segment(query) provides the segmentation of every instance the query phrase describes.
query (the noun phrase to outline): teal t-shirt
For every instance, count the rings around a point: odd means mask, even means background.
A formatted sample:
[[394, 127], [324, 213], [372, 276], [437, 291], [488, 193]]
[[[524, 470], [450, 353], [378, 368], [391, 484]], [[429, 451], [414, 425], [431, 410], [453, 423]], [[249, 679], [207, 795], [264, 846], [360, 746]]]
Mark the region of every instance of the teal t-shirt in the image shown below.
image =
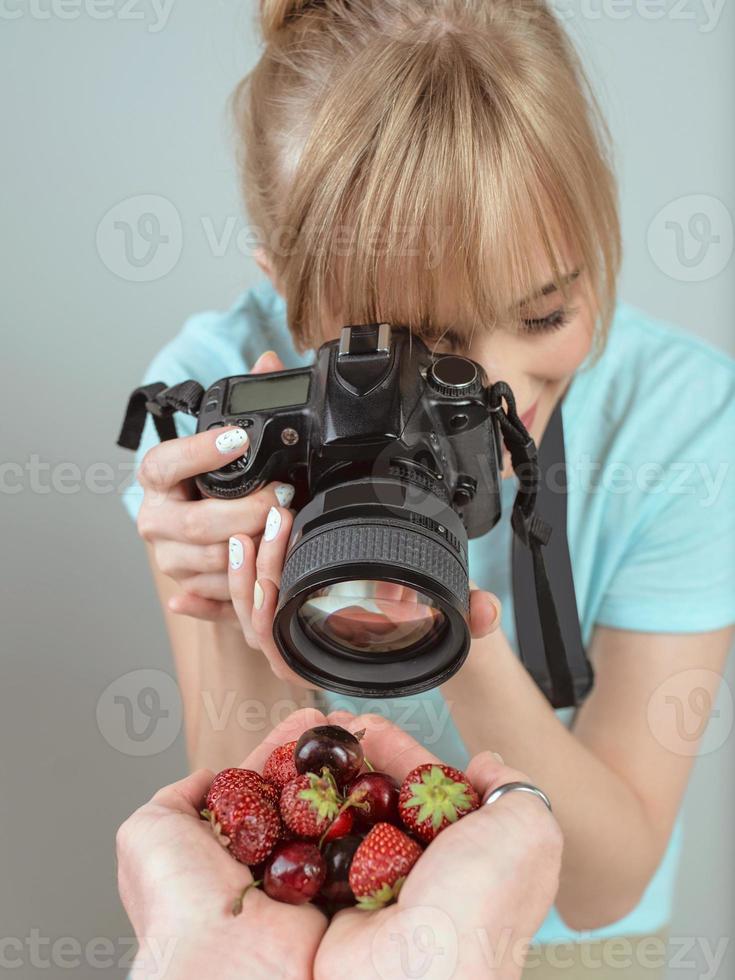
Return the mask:
[[[588, 643], [595, 625], [638, 631], [683, 633], [715, 630], [735, 621], [735, 468], [732, 463], [735, 426], [735, 362], [700, 341], [625, 304], [618, 306], [603, 355], [578, 371], [562, 402], [568, 472], [568, 537], [584, 641]], [[314, 354], [298, 355], [287, 328], [285, 302], [267, 280], [247, 291], [228, 312], [207, 312], [190, 318], [178, 335], [159, 352], [146, 372], [143, 383], [162, 381], [169, 385], [192, 377], [206, 387], [221, 377], [245, 373], [264, 350], [275, 350], [287, 368], [311, 363]], [[437, 690], [415, 697], [391, 700], [359, 699], [323, 693], [325, 706], [377, 712], [390, 717], [445, 761], [464, 768], [469, 758], [442, 695]], [[669, 920], [681, 835], [678, 823], [666, 854], [637, 908], [619, 922], [592, 933], [570, 931], [553, 908], [536, 938], [540, 943], [649, 933], [660, 930]], [[470, 575], [477, 584], [496, 593], [503, 603], [503, 627], [514, 650], [516, 644], [510, 583], [511, 532], [508, 518], [515, 491], [515, 480], [505, 480], [502, 488], [503, 520], [487, 535], [469, 542]], [[131, 517], [136, 517], [143, 491], [134, 481], [123, 498]], [[138, 459], [156, 442], [155, 429], [148, 418]], [[177, 414], [177, 429], [181, 435], [195, 431], [195, 419]], [[572, 711], [559, 712], [562, 722], [570, 723]]]

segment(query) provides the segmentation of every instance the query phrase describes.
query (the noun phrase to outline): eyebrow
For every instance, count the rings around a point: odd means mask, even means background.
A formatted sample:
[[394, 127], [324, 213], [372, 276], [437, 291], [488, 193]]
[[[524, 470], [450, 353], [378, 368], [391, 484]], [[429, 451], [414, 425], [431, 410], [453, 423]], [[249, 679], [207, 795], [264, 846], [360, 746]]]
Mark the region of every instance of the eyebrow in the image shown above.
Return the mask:
[[559, 285], [554, 282], [550, 282], [543, 286], [535, 293], [521, 301], [518, 305], [522, 307], [532, 302], [537, 299], [550, 295], [558, 291], [560, 287], [568, 285], [575, 281], [581, 273], [581, 269], [577, 269], [562, 276]]

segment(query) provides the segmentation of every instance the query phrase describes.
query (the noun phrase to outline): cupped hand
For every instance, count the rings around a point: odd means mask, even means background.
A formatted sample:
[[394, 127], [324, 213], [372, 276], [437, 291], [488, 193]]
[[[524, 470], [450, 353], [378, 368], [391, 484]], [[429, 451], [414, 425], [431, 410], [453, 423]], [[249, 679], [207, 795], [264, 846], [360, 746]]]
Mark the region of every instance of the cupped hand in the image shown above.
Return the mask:
[[[540, 799], [524, 793], [508, 793], [490, 806], [483, 806], [442, 831], [426, 850], [408, 876], [396, 904], [377, 911], [346, 909], [333, 918], [318, 951], [314, 977], [329, 980], [344, 976], [344, 952], [349, 949], [350, 977], [356, 980], [406, 976], [409, 966], [427, 977], [482, 976], [500, 980], [516, 980], [522, 973], [524, 952], [556, 896], [563, 840], [557, 822]], [[328, 716], [330, 721], [355, 731], [364, 728], [363, 748], [372, 765], [401, 781], [417, 764], [439, 761], [409, 735], [379, 716], [353, 717], [343, 711]], [[521, 773], [506, 766], [492, 752], [483, 752], [470, 762], [466, 774], [484, 800], [501, 784], [529, 780]]]
[[[253, 879], [249, 870], [223, 849], [199, 814], [214, 774], [202, 769], [183, 780], [162, 789], [123, 824], [117, 838], [119, 892], [140, 944], [138, 965], [160, 970], [161, 956], [170, 961], [164, 976], [171, 979], [199, 976], [240, 977], [267, 980], [279, 976], [311, 978], [314, 957], [328, 922], [314, 905], [293, 906], [273, 901], [261, 890], [254, 888], [246, 893], [242, 915], [232, 916], [233, 901]], [[324, 715], [310, 708], [289, 715], [244, 762], [242, 767], [260, 770], [272, 748], [299, 736], [309, 726], [326, 723]]]
[[[257, 542], [263, 533], [271, 506], [289, 505], [293, 495], [293, 486], [275, 481], [249, 496], [234, 500], [197, 499], [193, 480], [197, 475], [220, 468], [243, 455], [248, 449], [247, 430], [224, 426], [214, 430], [163, 442], [150, 449], [144, 457], [137, 477], [144, 493], [137, 523], [139, 534], [150, 546], [155, 563], [161, 571], [179, 584], [182, 591], [171, 599], [169, 605], [172, 612], [202, 619], [237, 622], [231, 599], [228, 580], [228, 541], [233, 534], [242, 533]], [[251, 373], [263, 373], [284, 369], [274, 352], [265, 352], [255, 364]]]

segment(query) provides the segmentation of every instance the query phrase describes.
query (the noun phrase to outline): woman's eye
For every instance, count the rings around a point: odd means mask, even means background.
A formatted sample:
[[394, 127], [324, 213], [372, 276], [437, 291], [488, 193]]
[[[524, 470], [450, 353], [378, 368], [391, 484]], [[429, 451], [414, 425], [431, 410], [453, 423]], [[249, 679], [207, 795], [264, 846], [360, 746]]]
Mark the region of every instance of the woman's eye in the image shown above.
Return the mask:
[[524, 318], [522, 322], [525, 332], [530, 333], [540, 333], [562, 329], [574, 315], [575, 311], [562, 306], [545, 317], [537, 318]]

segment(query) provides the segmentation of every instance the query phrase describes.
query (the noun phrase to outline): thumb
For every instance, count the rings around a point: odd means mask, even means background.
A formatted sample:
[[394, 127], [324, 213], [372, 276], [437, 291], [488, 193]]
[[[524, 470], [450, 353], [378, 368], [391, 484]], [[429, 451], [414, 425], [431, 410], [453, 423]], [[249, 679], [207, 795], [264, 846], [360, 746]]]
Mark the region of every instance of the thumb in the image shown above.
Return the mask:
[[270, 350], [260, 355], [253, 366], [250, 373], [266, 373], [280, 371], [286, 368], [278, 356], [274, 351]]
[[208, 788], [214, 777], [214, 773], [206, 769], [200, 769], [181, 780], [163, 788], [154, 795], [151, 802], [167, 808], [173, 811], [197, 816], [204, 803]]

